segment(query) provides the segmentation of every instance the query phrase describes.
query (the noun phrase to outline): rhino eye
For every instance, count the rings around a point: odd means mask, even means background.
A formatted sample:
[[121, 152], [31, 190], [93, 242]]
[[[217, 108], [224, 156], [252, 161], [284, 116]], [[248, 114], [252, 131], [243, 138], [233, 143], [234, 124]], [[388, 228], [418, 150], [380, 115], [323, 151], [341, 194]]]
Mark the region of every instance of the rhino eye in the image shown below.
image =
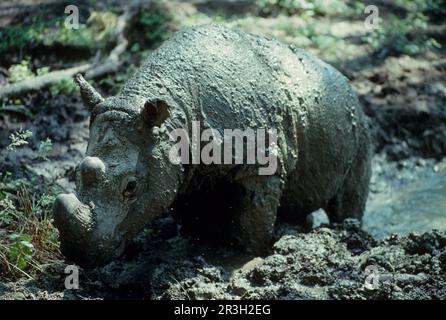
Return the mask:
[[135, 178], [133, 178], [128, 181], [123, 193], [124, 198], [128, 198], [126, 199], [132, 198], [135, 196], [137, 184]]

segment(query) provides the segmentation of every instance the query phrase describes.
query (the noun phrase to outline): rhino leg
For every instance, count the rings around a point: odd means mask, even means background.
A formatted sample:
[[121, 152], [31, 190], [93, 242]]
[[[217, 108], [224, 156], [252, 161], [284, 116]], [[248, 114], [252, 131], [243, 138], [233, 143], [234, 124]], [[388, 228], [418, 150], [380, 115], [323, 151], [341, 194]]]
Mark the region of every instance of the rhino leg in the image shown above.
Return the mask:
[[364, 144], [353, 163], [341, 187], [334, 197], [329, 201], [325, 210], [331, 223], [340, 222], [348, 218], [354, 218], [361, 220], [364, 212], [368, 193], [369, 183], [371, 175], [371, 169], [370, 165], [371, 157], [370, 149], [368, 144]]
[[238, 182], [243, 189], [238, 202], [234, 215], [234, 222], [233, 237], [250, 252], [259, 255], [265, 254], [269, 251], [273, 234], [277, 211], [283, 188], [283, 182], [278, 176], [257, 176], [246, 178]]

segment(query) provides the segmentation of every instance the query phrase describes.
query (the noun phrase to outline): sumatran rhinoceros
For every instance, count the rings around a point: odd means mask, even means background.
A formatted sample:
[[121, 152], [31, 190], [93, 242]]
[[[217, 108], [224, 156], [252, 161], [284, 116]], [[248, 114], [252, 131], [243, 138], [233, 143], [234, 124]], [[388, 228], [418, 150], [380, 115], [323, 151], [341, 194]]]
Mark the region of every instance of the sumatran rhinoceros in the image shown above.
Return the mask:
[[[131, 239], [151, 221], [165, 212], [175, 203], [195, 199], [204, 202], [213, 191], [220, 193], [206, 209], [209, 220], [226, 215], [230, 225], [227, 234], [253, 253], [265, 253], [270, 245], [276, 216], [301, 223], [313, 211], [323, 207], [332, 223], [351, 217], [361, 219], [364, 210], [370, 177], [370, 140], [367, 122], [356, 96], [345, 77], [332, 67], [307, 52], [278, 42], [215, 25], [193, 27], [178, 33], [152, 53], [140, 70], [126, 83], [117, 96], [104, 99], [81, 76], [77, 77], [84, 103], [91, 112], [90, 137], [85, 157], [76, 168], [77, 194], [62, 194], [57, 197], [54, 207], [56, 225], [60, 231], [61, 249], [67, 257], [82, 265], [100, 265], [120, 256]], [[171, 150], [179, 142], [170, 135], [176, 129], [184, 129], [191, 140], [193, 122], [199, 122], [202, 130], [211, 128], [223, 136], [225, 129], [274, 129], [277, 133], [276, 153], [277, 169], [271, 174], [259, 174], [259, 163], [208, 164], [172, 161]], [[220, 142], [213, 136], [208, 141]], [[210, 228], [206, 224], [198, 228]]]

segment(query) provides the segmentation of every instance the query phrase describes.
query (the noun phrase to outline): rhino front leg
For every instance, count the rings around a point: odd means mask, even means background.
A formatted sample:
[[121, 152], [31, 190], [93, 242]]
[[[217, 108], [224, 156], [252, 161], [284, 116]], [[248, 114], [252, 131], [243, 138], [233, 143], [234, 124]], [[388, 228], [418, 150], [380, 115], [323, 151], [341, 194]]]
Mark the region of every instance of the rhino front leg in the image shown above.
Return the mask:
[[256, 176], [246, 178], [237, 182], [243, 187], [243, 192], [240, 196], [237, 207], [235, 208], [233, 237], [250, 252], [259, 255], [264, 255], [269, 251], [273, 234], [275, 221], [284, 183], [278, 176]]

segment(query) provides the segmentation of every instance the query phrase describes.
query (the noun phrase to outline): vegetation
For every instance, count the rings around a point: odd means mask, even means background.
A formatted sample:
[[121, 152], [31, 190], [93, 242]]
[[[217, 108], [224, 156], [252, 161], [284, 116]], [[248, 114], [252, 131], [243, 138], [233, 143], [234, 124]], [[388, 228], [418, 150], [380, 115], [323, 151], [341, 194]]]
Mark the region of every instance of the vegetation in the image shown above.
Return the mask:
[[48, 154], [52, 151], [53, 146], [52, 142], [50, 138], [46, 138], [45, 140], [40, 142], [38, 149], [39, 158], [43, 159], [44, 160], [49, 161], [48, 157], [47, 159]]
[[6, 149], [12, 151], [21, 146], [29, 144], [28, 143], [28, 139], [32, 137], [32, 132], [28, 130], [20, 130], [16, 132], [11, 134], [10, 137], [11, 142], [7, 147]]
[[0, 174], [0, 276], [8, 278], [26, 277], [31, 278], [38, 272], [41, 271], [44, 265], [57, 260], [60, 256], [57, 237], [57, 232], [52, 223], [52, 216], [51, 212], [52, 204], [55, 198], [54, 195], [45, 194], [38, 190], [39, 186], [35, 181], [19, 179], [15, 181], [9, 173], [5, 174]]
[[428, 15], [445, 9], [440, 6], [441, 1], [429, 0], [419, 0], [413, 1], [399, 0], [394, 3], [402, 8], [405, 16], [401, 17], [392, 14], [388, 17], [376, 28], [362, 39], [371, 46], [371, 48], [381, 56], [392, 54], [397, 54], [416, 55], [424, 53], [428, 50], [441, 48], [441, 45], [433, 38], [429, 34], [430, 27], [429, 22], [430, 19]]
[[21, 81], [32, 78], [34, 75], [32, 71], [30, 69], [30, 65], [29, 61], [25, 60], [22, 60], [22, 62], [18, 64], [14, 65], [11, 66], [8, 71], [9, 71], [9, 81], [12, 83], [20, 82]]
[[[35, 74], [31, 69], [29, 60], [24, 60], [17, 64], [13, 65], [8, 69], [9, 75], [9, 81], [12, 83], [16, 83], [46, 74], [50, 71], [48, 67], [37, 68]], [[70, 95], [74, 94], [78, 92], [77, 87], [73, 79], [64, 79], [50, 86], [49, 90], [54, 97], [60, 94]]]
[[[56, 230], [52, 223], [52, 206], [56, 194], [45, 194], [37, 181], [30, 179], [14, 179], [10, 172], [0, 173], [0, 276], [12, 278], [23, 276], [31, 278], [37, 271], [41, 271], [43, 265], [59, 258], [59, 253]], [[10, 144], [5, 149], [13, 151], [28, 144], [28, 140], [33, 136], [32, 132], [28, 130], [20, 130], [10, 135]], [[52, 146], [52, 141], [48, 138], [40, 143], [38, 153], [45, 159]]]
[[155, 3], [157, 4], [151, 6], [145, 10], [140, 11], [136, 17], [135, 22], [132, 24], [130, 32], [130, 39], [132, 43], [132, 52], [137, 54], [138, 52], [142, 51], [146, 53], [150, 50], [154, 49], [160, 45], [164, 41], [169, 38], [174, 30], [173, 25], [172, 27], [173, 13], [169, 10], [168, 1], [160, 0]]
[[78, 29], [69, 29], [64, 27], [64, 17], [47, 20], [41, 17], [36, 17], [30, 24], [18, 24], [10, 26], [6, 28], [0, 29], [0, 37], [2, 40], [0, 43], [0, 54], [4, 54], [13, 51], [27, 49], [31, 49], [40, 46], [44, 46], [49, 47], [58, 44], [66, 46], [83, 47], [94, 49], [98, 44], [95, 40], [93, 32], [84, 24], [80, 23]]
[[265, 16], [278, 15], [278, 14], [297, 15], [306, 15], [310, 16], [317, 15], [338, 15], [343, 14], [349, 11], [349, 9], [345, 2], [337, 0], [272, 0], [256, 0], [257, 5], [260, 9], [260, 13]]

